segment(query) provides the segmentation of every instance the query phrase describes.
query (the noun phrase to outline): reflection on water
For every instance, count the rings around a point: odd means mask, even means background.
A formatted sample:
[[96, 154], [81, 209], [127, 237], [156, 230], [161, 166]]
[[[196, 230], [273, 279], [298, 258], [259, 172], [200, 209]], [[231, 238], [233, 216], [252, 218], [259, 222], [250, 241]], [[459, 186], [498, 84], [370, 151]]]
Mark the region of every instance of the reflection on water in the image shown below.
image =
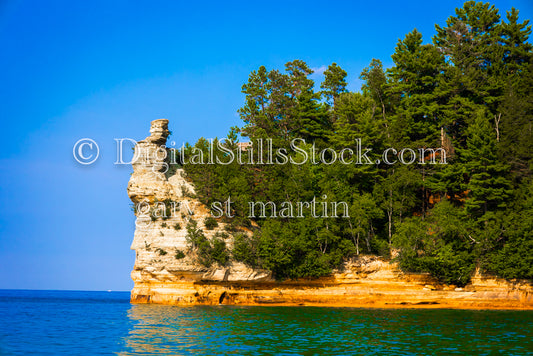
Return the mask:
[[147, 355], [165, 354], [174, 355], [261, 354], [308, 355], [320, 354], [331, 355], [365, 355], [370, 354], [407, 355], [451, 355], [455, 354], [484, 355], [500, 352], [506, 355], [523, 355], [533, 350], [533, 311], [406, 310], [297, 307], [258, 307], [218, 306], [179, 307], [155, 305], [130, 305], [129, 293], [111, 292], [41, 291], [0, 291], [0, 355]]
[[210, 306], [182, 307], [151, 305], [132, 305], [128, 312], [131, 329], [125, 340], [125, 350], [119, 355], [144, 354], [278, 354], [328, 354], [345, 355], [388, 354], [488, 354], [498, 350], [508, 354], [524, 354], [533, 349], [533, 312], [495, 311], [411, 310], [358, 309], [346, 308]]

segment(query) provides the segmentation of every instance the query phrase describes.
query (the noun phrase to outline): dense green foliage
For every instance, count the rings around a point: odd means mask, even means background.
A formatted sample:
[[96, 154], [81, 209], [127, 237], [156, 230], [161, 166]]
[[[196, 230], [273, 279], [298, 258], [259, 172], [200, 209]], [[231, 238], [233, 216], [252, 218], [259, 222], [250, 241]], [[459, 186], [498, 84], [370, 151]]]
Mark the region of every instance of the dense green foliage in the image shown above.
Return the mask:
[[[186, 239], [191, 250], [196, 253], [197, 261], [205, 267], [210, 267], [215, 262], [222, 266], [226, 265], [229, 259], [229, 252], [226, 247], [226, 243], [221, 239], [217, 237], [211, 240], [206, 237], [194, 219], [190, 219], [186, 227], [187, 231]], [[177, 259], [181, 258], [181, 254], [179, 252], [175, 255]]]
[[212, 230], [219, 225], [218, 224], [215, 218], [211, 217], [207, 217], [204, 221], [204, 225], [206, 229], [211, 230]]
[[[236, 234], [232, 257], [249, 265], [271, 269], [278, 278], [314, 277], [326, 275], [347, 259], [362, 253], [396, 258], [404, 270], [429, 272], [444, 282], [465, 285], [476, 267], [509, 278], [533, 278], [533, 149], [533, 72], [532, 47], [528, 40], [531, 30], [528, 21], [519, 22], [517, 10], [513, 9], [502, 18], [495, 6], [470, 0], [441, 26], [436, 26], [437, 32], [431, 43], [423, 43], [422, 34], [415, 29], [398, 42], [392, 57], [394, 65], [387, 70], [376, 58], [359, 74], [364, 83], [359, 93], [346, 90], [347, 73], [336, 63], [328, 66], [318, 92], [310, 76], [313, 72], [304, 61], [298, 60], [287, 63], [284, 72], [261, 67], [252, 73], [242, 89], [246, 99], [239, 113], [245, 125], [232, 128], [220, 149], [214, 141], [214, 152], [210, 152], [210, 141], [203, 139], [185, 149], [186, 162], [181, 162], [197, 189], [197, 197], [208, 205], [231, 198], [231, 222], [253, 228], [253, 237]], [[280, 215], [279, 207], [282, 202], [309, 202], [314, 198], [322, 202], [347, 202], [349, 217], [328, 215], [322, 204], [317, 204], [318, 219], [311, 216], [292, 218]], [[426, 155], [410, 164], [385, 164], [381, 153], [388, 148], [403, 149], [444, 148], [447, 164], [429, 164], [443, 158], [443, 154]], [[214, 260], [227, 261], [226, 250], [219, 240], [211, 243], [197, 234], [196, 226], [187, 226], [191, 242], [208, 265]], [[357, 140], [372, 150], [367, 156], [372, 164], [345, 164], [333, 159], [344, 148], [359, 149]], [[268, 206], [266, 217], [249, 218], [249, 202], [273, 202], [278, 208], [275, 219], [273, 206]], [[241, 154], [241, 164], [235, 158], [230, 164], [197, 164], [200, 150], [207, 161], [210, 154], [230, 163], [230, 152]], [[253, 149], [241, 150], [237, 147], [239, 133], [254, 143]], [[267, 138], [272, 140], [272, 149], [284, 153], [273, 157], [274, 164], [268, 164]], [[297, 139], [299, 153], [291, 145], [292, 139]], [[260, 138], [264, 140], [262, 152], [258, 147]], [[310, 158], [303, 164], [304, 151]], [[398, 160], [393, 151], [388, 159]], [[289, 158], [300, 164], [286, 163]], [[312, 158], [323, 163], [314, 164]]]
[[175, 258], [179, 260], [180, 259], [182, 259], [186, 257], [185, 253], [184, 252], [180, 250], [176, 250], [175, 257]]

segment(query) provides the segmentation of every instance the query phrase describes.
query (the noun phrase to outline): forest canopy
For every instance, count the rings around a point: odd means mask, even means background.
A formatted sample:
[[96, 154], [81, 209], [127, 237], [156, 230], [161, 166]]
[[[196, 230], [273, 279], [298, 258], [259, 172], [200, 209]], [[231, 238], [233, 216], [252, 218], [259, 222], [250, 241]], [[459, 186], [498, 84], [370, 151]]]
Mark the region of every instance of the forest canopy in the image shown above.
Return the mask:
[[[298, 137], [299, 149], [313, 155], [312, 147], [339, 151], [345, 148], [357, 149], [357, 139], [373, 150], [368, 154], [375, 164], [346, 165], [338, 161], [328, 164], [240, 164], [234, 161], [229, 164], [183, 164], [184, 169], [197, 188], [197, 197], [207, 205], [232, 198], [232, 223], [250, 227], [253, 235], [237, 234], [232, 258], [252, 266], [270, 269], [278, 279], [325, 276], [347, 260], [361, 254], [373, 254], [397, 260], [404, 271], [428, 272], [446, 284], [466, 285], [475, 268], [507, 278], [533, 279], [533, 121], [533, 63], [529, 20], [519, 20], [519, 11], [513, 8], [504, 15], [488, 3], [468, 1], [442, 24], [436, 26], [436, 34], [429, 43], [424, 43], [422, 34], [415, 29], [397, 42], [391, 68], [384, 68], [380, 59], [373, 59], [360, 74], [363, 84], [359, 92], [347, 91], [347, 72], [334, 62], [324, 72], [324, 80], [318, 85], [310, 77], [313, 71], [303, 60], [290, 61], [283, 70], [261, 67], [253, 71], [242, 88], [246, 100], [239, 111], [243, 126], [231, 128], [222, 146], [258, 163], [267, 153], [238, 147], [239, 135], [251, 142], [270, 139], [274, 148], [286, 150], [288, 156], [296, 158], [290, 143]], [[274, 203], [310, 201], [316, 197], [329, 202], [347, 202], [349, 217], [254, 218], [251, 222], [247, 212], [249, 202], [261, 201]], [[378, 160], [379, 153], [390, 147], [398, 149], [443, 148], [446, 152], [447, 164], [408, 164], [390, 165]], [[209, 141], [201, 138], [194, 146], [186, 145], [183, 154], [189, 158], [195, 148], [209, 154]]]

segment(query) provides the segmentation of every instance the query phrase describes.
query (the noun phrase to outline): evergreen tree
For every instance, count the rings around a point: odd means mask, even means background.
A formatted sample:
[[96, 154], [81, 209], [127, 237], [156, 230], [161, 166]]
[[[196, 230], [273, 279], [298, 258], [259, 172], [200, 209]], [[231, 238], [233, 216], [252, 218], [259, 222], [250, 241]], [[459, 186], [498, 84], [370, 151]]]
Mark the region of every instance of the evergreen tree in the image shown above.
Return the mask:
[[[254, 164], [183, 165], [189, 177], [195, 184], [198, 198], [207, 204], [231, 198], [235, 219], [229, 227], [240, 224], [252, 229], [253, 236], [235, 235], [232, 257], [251, 266], [270, 269], [277, 279], [326, 276], [345, 261], [363, 253], [374, 253], [386, 258], [396, 255], [402, 269], [430, 273], [443, 282], [461, 285], [467, 284], [475, 266], [506, 278], [533, 278], [533, 224], [533, 188], [531, 171], [533, 162], [533, 75], [532, 46], [528, 42], [531, 29], [527, 21], [519, 21], [517, 10], [511, 9], [503, 21], [494, 5], [468, 1], [448, 19], [445, 26], [438, 26], [432, 44], [423, 44], [421, 34], [415, 29], [399, 41], [392, 56], [394, 66], [386, 71], [380, 61], [375, 58], [359, 77], [364, 81], [361, 93], [347, 91], [346, 72], [333, 62], [326, 70], [321, 92], [315, 92], [312, 71], [305, 62], [298, 60], [287, 63], [283, 72], [262, 67], [252, 72], [242, 90], [247, 99], [239, 112], [245, 126], [230, 131], [222, 147], [237, 153], [237, 132], [252, 140], [272, 138], [273, 150], [283, 149], [288, 159], [302, 161], [302, 154], [289, 149], [292, 138], [306, 138], [306, 143], [299, 141], [297, 147], [308, 156], [307, 162], [300, 164], [267, 164], [269, 153], [255, 146], [241, 153], [244, 160]], [[248, 219], [248, 202], [272, 202], [279, 207], [282, 202], [306, 202], [315, 198], [328, 202], [346, 202], [350, 218], [338, 216], [291, 218], [284, 216]], [[196, 251], [205, 251], [204, 265], [225, 264], [230, 256], [222, 240], [208, 242], [192, 224], [188, 228], [190, 242]], [[390, 165], [380, 161], [382, 151], [388, 148], [442, 148], [446, 151], [422, 157], [422, 163]], [[201, 152], [206, 160], [210, 153], [208, 140], [200, 139], [194, 146], [186, 145], [184, 153], [187, 161]], [[371, 161], [358, 162], [358, 151], [372, 148], [366, 155]], [[228, 153], [215, 146], [215, 155], [228, 158]], [[429, 163], [443, 159], [445, 154], [447, 164], [435, 165]], [[319, 204], [317, 214], [327, 211]]]
[[441, 117], [441, 100], [437, 89], [441, 74], [445, 66], [444, 58], [438, 50], [432, 44], [422, 45], [422, 36], [416, 29], [407, 35], [404, 40], [400, 40], [392, 57], [395, 64], [389, 71], [390, 82], [387, 88], [390, 95], [401, 98], [393, 119], [395, 123], [394, 130], [404, 133], [401, 136], [403, 143], [408, 143], [416, 147], [434, 147], [440, 135]]
[[339, 95], [346, 92], [346, 88], [347, 84], [346, 80], [347, 72], [335, 63], [332, 63], [324, 73], [325, 78], [323, 83], [319, 86], [323, 89], [322, 93], [330, 106], [335, 106], [335, 102]]
[[499, 161], [496, 152], [496, 142], [493, 131], [484, 111], [480, 110], [477, 114], [475, 120], [468, 130], [467, 149], [463, 150], [462, 158], [469, 180], [466, 187], [468, 191], [468, 197], [465, 203], [466, 210], [474, 217], [478, 217], [490, 211], [505, 207], [508, 199], [511, 193], [511, 185], [507, 176], [509, 170], [508, 166]]

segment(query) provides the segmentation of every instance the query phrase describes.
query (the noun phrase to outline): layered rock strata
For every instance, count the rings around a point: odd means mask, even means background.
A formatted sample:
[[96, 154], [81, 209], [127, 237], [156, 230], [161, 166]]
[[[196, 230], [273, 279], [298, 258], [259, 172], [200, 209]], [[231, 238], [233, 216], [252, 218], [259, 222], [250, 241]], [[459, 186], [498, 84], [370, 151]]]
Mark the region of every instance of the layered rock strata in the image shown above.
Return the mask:
[[[131, 275], [134, 283], [130, 301], [137, 303], [155, 303], [185, 305], [209, 304], [274, 305], [307, 305], [357, 307], [395, 307], [509, 309], [533, 309], [533, 288], [528, 281], [511, 282], [476, 273], [470, 284], [464, 288], [440, 284], [426, 274], [403, 274], [396, 264], [384, 261], [376, 257], [363, 257], [345, 264], [344, 269], [324, 278], [281, 282], [274, 280], [268, 271], [252, 269], [241, 263], [231, 262], [226, 266], [213, 265], [208, 268], [199, 263], [186, 238], [186, 227], [189, 219], [193, 218], [209, 240], [224, 232], [226, 226], [222, 221], [212, 231], [206, 228], [204, 222], [211, 212], [194, 197], [194, 187], [187, 179], [183, 169], [172, 169], [170, 151], [165, 146], [168, 135], [168, 119], [152, 121], [149, 137], [137, 144], [133, 173], [128, 185], [128, 193], [136, 209], [136, 230], [131, 248], [136, 251], [136, 261]], [[171, 202], [176, 204], [170, 209], [157, 207]], [[232, 248], [232, 236], [228, 236], [226, 242], [228, 249]]]

